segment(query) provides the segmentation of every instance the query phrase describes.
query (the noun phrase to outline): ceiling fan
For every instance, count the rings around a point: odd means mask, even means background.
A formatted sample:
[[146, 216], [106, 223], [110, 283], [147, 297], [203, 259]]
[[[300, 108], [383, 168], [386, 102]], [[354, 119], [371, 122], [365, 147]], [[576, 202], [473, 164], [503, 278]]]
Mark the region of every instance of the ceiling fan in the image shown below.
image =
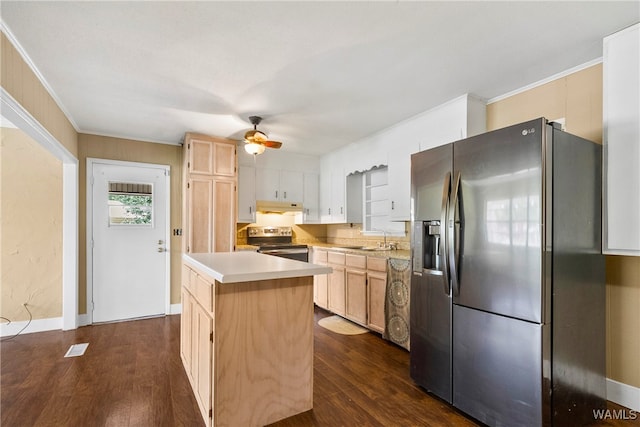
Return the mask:
[[262, 120], [262, 118], [258, 116], [250, 116], [249, 119], [255, 128], [246, 132], [244, 136], [245, 145], [244, 147], [247, 152], [254, 155], [261, 154], [265, 151], [265, 148], [272, 148], [277, 149], [281, 147], [282, 142], [269, 140], [266, 134], [258, 130], [257, 131], [257, 126]]

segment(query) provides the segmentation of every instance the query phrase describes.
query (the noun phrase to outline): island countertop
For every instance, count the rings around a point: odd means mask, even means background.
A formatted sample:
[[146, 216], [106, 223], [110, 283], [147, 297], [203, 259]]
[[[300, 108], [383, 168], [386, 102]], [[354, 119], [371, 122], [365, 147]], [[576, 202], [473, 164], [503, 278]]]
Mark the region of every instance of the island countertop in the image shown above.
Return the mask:
[[194, 267], [201, 270], [220, 283], [234, 283], [286, 278], [309, 276], [332, 273], [331, 267], [319, 265], [248, 251], [228, 252], [183, 254], [183, 260]]

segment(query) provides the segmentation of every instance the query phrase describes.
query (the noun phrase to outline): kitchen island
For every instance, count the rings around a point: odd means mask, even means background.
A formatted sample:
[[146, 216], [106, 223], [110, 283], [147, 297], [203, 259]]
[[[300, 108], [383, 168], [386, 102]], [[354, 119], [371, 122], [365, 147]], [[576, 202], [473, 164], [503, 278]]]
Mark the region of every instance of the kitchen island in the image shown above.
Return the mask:
[[206, 426], [262, 426], [311, 409], [313, 405], [313, 275], [330, 273], [332, 268], [251, 252], [183, 254], [182, 288], [181, 357], [203, 417]]

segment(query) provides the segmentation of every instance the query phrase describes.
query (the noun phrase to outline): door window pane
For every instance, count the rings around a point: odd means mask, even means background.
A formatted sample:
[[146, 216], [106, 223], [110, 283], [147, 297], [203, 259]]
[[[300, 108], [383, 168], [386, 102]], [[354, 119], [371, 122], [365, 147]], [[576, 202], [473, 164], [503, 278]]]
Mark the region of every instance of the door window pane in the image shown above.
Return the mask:
[[152, 226], [153, 206], [152, 184], [109, 182], [109, 188], [108, 206], [109, 212], [109, 225], [127, 225], [148, 226]]

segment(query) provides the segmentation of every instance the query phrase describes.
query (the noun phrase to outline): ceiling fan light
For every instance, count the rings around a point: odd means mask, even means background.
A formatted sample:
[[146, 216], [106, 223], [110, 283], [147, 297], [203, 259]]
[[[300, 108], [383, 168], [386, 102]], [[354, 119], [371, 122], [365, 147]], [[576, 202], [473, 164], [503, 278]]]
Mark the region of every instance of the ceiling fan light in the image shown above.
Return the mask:
[[262, 154], [265, 150], [265, 146], [261, 144], [255, 143], [245, 143], [244, 147], [246, 152], [250, 154], [255, 155]]

